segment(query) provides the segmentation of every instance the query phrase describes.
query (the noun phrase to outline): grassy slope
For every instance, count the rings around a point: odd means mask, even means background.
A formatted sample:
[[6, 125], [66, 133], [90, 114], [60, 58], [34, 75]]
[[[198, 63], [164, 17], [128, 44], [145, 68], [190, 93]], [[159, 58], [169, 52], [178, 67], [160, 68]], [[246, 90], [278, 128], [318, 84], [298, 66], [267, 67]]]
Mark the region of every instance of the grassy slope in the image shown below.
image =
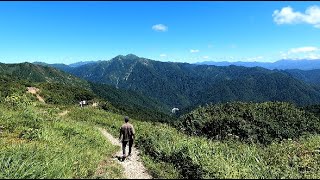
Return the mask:
[[[67, 116], [61, 116], [57, 115], [63, 110], [57, 106], [41, 105], [34, 105], [30, 104], [26, 107], [8, 106], [8, 104], [0, 103], [0, 126], [3, 126], [3, 131], [0, 135], [0, 178], [92, 178], [96, 177], [95, 172], [99, 163], [106, 157], [110, 157], [119, 148], [110, 144], [92, 125], [85, 122], [79, 122]], [[112, 164], [108, 164], [104, 178], [119, 178], [123, 177], [121, 167], [111, 160]]]
[[[132, 120], [137, 132], [137, 139], [136, 144], [142, 150], [144, 163], [154, 177], [159, 178], [316, 178], [320, 177], [320, 148], [320, 136], [318, 135], [300, 138], [298, 141], [285, 140], [280, 143], [273, 143], [265, 148], [255, 144], [251, 145], [234, 140], [224, 141], [211, 141], [205, 138], [188, 136], [167, 125], [160, 123], [154, 123]], [[76, 109], [69, 114], [71, 118], [82, 117], [76, 120], [90, 122], [108, 129], [116, 138], [118, 135], [118, 129], [123, 122], [123, 116], [99, 110], [95, 110], [89, 108], [81, 110]]]
[[[0, 138], [0, 178], [97, 178], [94, 174], [99, 162], [116, 151], [115, 147], [109, 144], [95, 128], [97, 126], [105, 128], [117, 138], [118, 130], [123, 121], [123, 115], [113, 113], [89, 107], [81, 108], [74, 106], [68, 106], [69, 113], [61, 118], [58, 114], [66, 107], [35, 104], [22, 99], [17, 103], [4, 102], [0, 103], [0, 125], [5, 126]], [[152, 175], [157, 178], [316, 178], [320, 177], [320, 135], [315, 135], [301, 138], [295, 141], [285, 140], [279, 143], [272, 143], [265, 147], [254, 144], [247, 144], [235, 140], [221, 141], [212, 141], [202, 137], [188, 136], [165, 124], [139, 121], [132, 118], [137, 134], [136, 145], [142, 150], [144, 163]], [[106, 178], [121, 178], [121, 168], [114, 164], [106, 167]]]

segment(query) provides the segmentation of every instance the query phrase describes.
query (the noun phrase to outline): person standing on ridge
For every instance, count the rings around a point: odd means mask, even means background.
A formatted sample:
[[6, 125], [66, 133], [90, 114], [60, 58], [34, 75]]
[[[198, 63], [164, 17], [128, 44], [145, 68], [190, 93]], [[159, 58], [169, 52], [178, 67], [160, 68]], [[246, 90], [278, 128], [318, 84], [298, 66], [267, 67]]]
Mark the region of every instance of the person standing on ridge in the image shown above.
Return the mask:
[[132, 155], [131, 154], [132, 147], [135, 136], [135, 131], [133, 125], [129, 123], [129, 117], [127, 116], [124, 117], [125, 123], [121, 126], [120, 131], [119, 141], [123, 142], [122, 143], [122, 145], [123, 157], [121, 158], [125, 159], [126, 157], [125, 149], [127, 144], [129, 143], [129, 151], [128, 156]]

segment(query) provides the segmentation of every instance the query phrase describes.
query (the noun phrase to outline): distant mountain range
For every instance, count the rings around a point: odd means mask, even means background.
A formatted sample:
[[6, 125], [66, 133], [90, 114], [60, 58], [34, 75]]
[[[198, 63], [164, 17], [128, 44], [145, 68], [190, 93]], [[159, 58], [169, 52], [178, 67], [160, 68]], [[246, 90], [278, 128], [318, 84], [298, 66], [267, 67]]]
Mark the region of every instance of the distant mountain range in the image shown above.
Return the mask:
[[[307, 70], [320, 69], [320, 59], [317, 59], [313, 60], [281, 60], [274, 62], [243, 62], [239, 61], [235, 62], [223, 61], [207, 61], [194, 63], [194, 64], [199, 65], [207, 65], [224, 66], [228, 66], [232, 65], [248, 67], [260, 67], [272, 70], [276, 69], [281, 70], [294, 69]], [[74, 63], [68, 65], [60, 63], [56, 64], [50, 64], [50, 66], [55, 67], [59, 69], [63, 69], [68, 71], [68, 69], [78, 67], [83, 65], [99, 63], [104, 61], [100, 60], [98, 61], [82, 61]], [[48, 64], [41, 62], [33, 62], [33, 64], [45, 65], [49, 65]]]
[[101, 61], [82, 61], [74, 63], [68, 65], [68, 66], [73, 67], [78, 67], [83, 65], [95, 63], [99, 62]]
[[[60, 64], [55, 64], [51, 66], [45, 63], [37, 62], [35, 64], [27, 63], [8, 64], [0, 63], [0, 100], [16, 92], [25, 93], [27, 86], [34, 86], [40, 89], [41, 96], [44, 97], [46, 103], [57, 104], [73, 104], [78, 103], [79, 98], [84, 98], [84, 100], [89, 100], [93, 98], [100, 98], [112, 104], [112, 106], [118, 110], [118, 113], [123, 113], [132, 117], [146, 120], [161, 121], [170, 121], [171, 117], [166, 105], [156, 100], [139, 93], [130, 90], [120, 89], [113, 86], [101, 84], [90, 83], [83, 79], [74, 76], [69, 73], [64, 72], [58, 69], [67, 69], [72, 69], [68, 65]], [[103, 108], [110, 108], [108, 105]]]
[[164, 104], [169, 108], [177, 107], [181, 109], [191, 109], [199, 105], [209, 103], [219, 103], [235, 101], [251, 101], [255, 102], [274, 101], [283, 101], [292, 102], [301, 105], [306, 105], [320, 103], [320, 86], [316, 85], [316, 80], [313, 75], [308, 75], [308, 71], [297, 70], [293, 71], [275, 70], [270, 70], [259, 67], [247, 67], [231, 65], [227, 66], [203, 65], [197, 64], [162, 62], [144, 58], [130, 54], [125, 56], [120, 55], [108, 61], [93, 62], [76, 67], [52, 65], [76, 76], [95, 83], [101, 83], [111, 85], [117, 88], [131, 90], [157, 100]]
[[[101, 61], [86, 63], [80, 63], [74, 67], [62, 64], [49, 64], [38, 62], [34, 64], [29, 63], [11, 64], [4, 64], [0, 63], [0, 73], [3, 83], [7, 84], [12, 77], [33, 82], [48, 83], [43, 85], [54, 99], [58, 102], [60, 96], [65, 96], [58, 93], [64, 93], [64, 88], [70, 94], [71, 86], [84, 88], [98, 96], [110, 102], [117, 108], [141, 117], [147, 116], [151, 119], [168, 119], [168, 114], [170, 114], [172, 108], [176, 107], [180, 109], [179, 113], [188, 112], [200, 105], [211, 103], [220, 103], [238, 101], [251, 102], [280, 101], [291, 102], [300, 105], [320, 104], [320, 70], [300, 70], [296, 69], [286, 70], [271, 70], [259, 67], [247, 67], [231, 65], [227, 66], [204, 65], [183, 63], [166, 62], [162, 62], [136, 56], [131, 54], [125, 56], [120, 55], [108, 61]], [[10, 86], [4, 86], [3, 89], [8, 89]], [[10, 88], [5, 94], [11, 93]], [[65, 97], [65, 101], [69, 100]]]
[[226, 61], [222, 62], [208, 61], [196, 63], [194, 64], [203, 65], [208, 65], [225, 66], [234, 65], [248, 67], [262, 67], [268, 69], [272, 69], [270, 70], [277, 69], [281, 70], [292, 69], [309, 70], [316, 69], [320, 69], [320, 59], [316, 60], [280, 60], [272, 63], [266, 62], [243, 62], [237, 61], [239, 62], [228, 62]]

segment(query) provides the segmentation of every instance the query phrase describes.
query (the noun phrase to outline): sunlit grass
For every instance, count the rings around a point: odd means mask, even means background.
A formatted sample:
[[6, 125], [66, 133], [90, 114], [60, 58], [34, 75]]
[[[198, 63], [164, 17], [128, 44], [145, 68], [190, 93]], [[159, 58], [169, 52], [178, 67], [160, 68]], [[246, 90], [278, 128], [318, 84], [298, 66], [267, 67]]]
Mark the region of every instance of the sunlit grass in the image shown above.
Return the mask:
[[[117, 137], [125, 115], [121, 115], [90, 107], [81, 108], [74, 106], [50, 106], [38, 105], [16, 111], [4, 106], [0, 108], [0, 123], [5, 127], [0, 139], [0, 178], [118, 178], [123, 177], [123, 172], [119, 165], [108, 161], [105, 175], [98, 177], [94, 175], [97, 167], [100, 162], [118, 150], [118, 147], [111, 146], [95, 127], [98, 126], [106, 129], [112, 134]], [[150, 174], [157, 178], [320, 178], [320, 135], [304, 136], [297, 140], [286, 140], [279, 142], [274, 142], [266, 146], [262, 146], [253, 143], [249, 144], [233, 139], [224, 141], [210, 140], [204, 137], [189, 136], [166, 124], [147, 122], [131, 119], [137, 133], [135, 144], [142, 152], [142, 159]], [[63, 116], [57, 115], [67, 109], [69, 113]]]
[[[130, 121], [135, 127], [137, 133], [136, 144], [143, 153], [142, 158], [150, 173], [159, 178], [172, 178], [176, 177], [185, 178], [319, 178], [320, 156], [319, 150], [320, 146], [320, 136], [316, 135], [305, 137], [301, 137], [299, 141], [283, 141], [279, 143], [273, 143], [268, 146], [261, 146], [257, 144], [249, 144], [241, 142], [237, 140], [219, 141], [214, 141], [201, 137], [189, 136], [180, 132], [174, 128], [166, 124], [145, 122], [133, 119]], [[84, 117], [77, 120], [88, 122], [105, 128], [117, 138], [119, 128], [123, 122], [123, 115], [114, 114], [109, 112], [87, 108], [85, 109], [74, 109], [69, 117], [79, 116]], [[305, 152], [310, 152], [306, 155], [301, 155]], [[293, 165], [292, 161], [297, 161]]]
[[[90, 178], [94, 177], [95, 172], [100, 161], [110, 156], [118, 150], [118, 148], [110, 144], [94, 127], [87, 123], [60, 116], [56, 114], [62, 110], [58, 108], [42, 107], [41, 108], [33, 106], [23, 109], [13, 110], [4, 106], [0, 108], [0, 123], [4, 128], [0, 138], [0, 178]], [[117, 163], [107, 164], [105, 178], [116, 177], [122, 177], [122, 168]], [[108, 169], [108, 166], [113, 167]]]

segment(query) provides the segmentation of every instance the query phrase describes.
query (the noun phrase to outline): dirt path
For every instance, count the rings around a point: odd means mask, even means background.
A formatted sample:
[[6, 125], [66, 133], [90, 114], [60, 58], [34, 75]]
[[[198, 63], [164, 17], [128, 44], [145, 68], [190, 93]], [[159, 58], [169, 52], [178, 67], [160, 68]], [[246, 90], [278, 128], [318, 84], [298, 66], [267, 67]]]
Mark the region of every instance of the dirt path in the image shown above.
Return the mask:
[[[147, 172], [146, 169], [142, 163], [139, 157], [139, 150], [134, 147], [132, 147], [132, 156], [123, 161], [117, 161], [123, 166], [126, 178], [129, 179], [152, 179], [152, 175], [151, 177]], [[122, 154], [121, 145], [119, 141], [110, 134], [104, 129], [98, 128], [103, 135], [114, 145], [119, 146], [119, 150], [114, 157], [115, 159], [118, 157], [122, 156]], [[128, 147], [127, 145], [126, 153], [128, 153]]]
[[66, 110], [62, 112], [57, 115], [64, 116], [68, 113], [70, 112], [67, 110]]
[[27, 87], [27, 91], [32, 94], [35, 94], [38, 100], [41, 102], [45, 103], [44, 99], [38, 94], [39, 90], [38, 88], [32, 87]]

